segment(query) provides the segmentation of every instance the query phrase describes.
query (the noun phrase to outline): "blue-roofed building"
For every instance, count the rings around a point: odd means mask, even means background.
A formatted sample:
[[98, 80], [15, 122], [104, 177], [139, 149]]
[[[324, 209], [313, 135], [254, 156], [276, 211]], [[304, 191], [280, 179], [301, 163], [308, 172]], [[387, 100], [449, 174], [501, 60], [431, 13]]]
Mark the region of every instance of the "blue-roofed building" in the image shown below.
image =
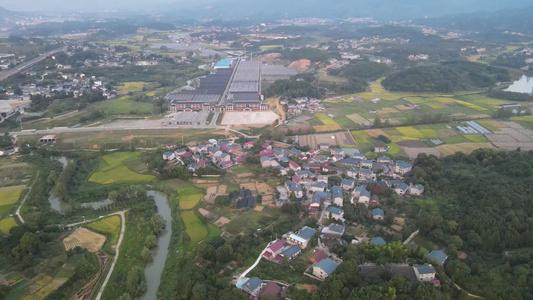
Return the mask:
[[409, 186], [405, 183], [401, 182], [403, 183], [398, 184], [394, 190], [396, 194], [400, 195], [404, 195], [409, 189]]
[[286, 241], [288, 244], [293, 245], [297, 245], [304, 249], [306, 248], [309, 241], [316, 234], [316, 230], [307, 226], [306, 226], [299, 230], [297, 234], [293, 233], [291, 233], [287, 236]]
[[428, 258], [433, 259], [435, 259], [440, 265], [444, 264], [448, 257], [442, 250], [433, 250], [428, 256]]
[[166, 160], [170, 160], [173, 155], [173, 152], [167, 152], [169, 151], [163, 153], [163, 159]]
[[297, 174], [300, 178], [305, 179], [311, 178], [315, 177], [314, 173], [313, 173], [308, 170], [304, 170], [296, 172], [296, 176]]
[[412, 167], [410, 164], [404, 161], [398, 161], [395, 166], [395, 167], [394, 171], [399, 174], [403, 174], [402, 175], [410, 171], [411, 171]]
[[337, 205], [342, 207], [343, 205], [344, 196], [343, 193], [343, 189], [339, 186], [333, 186], [330, 190], [332, 191], [333, 195], [333, 203]]
[[357, 202], [363, 204], [368, 205], [370, 203], [371, 193], [369, 191], [365, 190], [364, 190], [360, 192], [359, 198]]
[[302, 248], [298, 245], [289, 245], [291, 246], [287, 246], [280, 254], [281, 255], [288, 261], [290, 261], [297, 257], [302, 251]]
[[263, 283], [258, 277], [253, 277], [249, 279], [241, 286], [241, 290], [253, 296], [257, 296], [259, 293], [262, 287]]
[[413, 196], [419, 196], [423, 194], [424, 190], [424, 186], [420, 184], [415, 184], [417, 185], [410, 186], [409, 190], [409, 194]]
[[233, 61], [233, 59], [222, 59], [218, 61], [217, 61], [214, 66], [215, 69], [221, 69], [230, 68]]
[[390, 158], [386, 156], [381, 156], [383, 157], [379, 157], [377, 160], [377, 162], [382, 163], [390, 163], [391, 161], [391, 159]]
[[341, 182], [341, 187], [346, 190], [353, 189], [355, 186], [355, 182], [353, 180], [347, 179], [343, 179]]
[[337, 268], [337, 264], [332, 260], [328, 258], [326, 258], [317, 263], [313, 266], [313, 275], [315, 276], [321, 280], [323, 280], [333, 273]]
[[360, 170], [355, 168], [351, 168], [347, 170], [347, 176], [353, 178], [357, 178], [359, 171]]
[[348, 159], [343, 159], [339, 161], [339, 165], [340, 164], [348, 166], [353, 166], [351, 167], [359, 166], [361, 159], [353, 158], [346, 158]]
[[430, 264], [418, 265], [414, 264], [413, 267], [416, 276], [419, 281], [425, 281], [425, 282], [434, 280], [435, 278], [436, 273], [435, 268], [431, 265]]
[[384, 220], [385, 213], [384, 212], [381, 208], [376, 208], [372, 210], [372, 215], [374, 220]]
[[336, 220], [343, 219], [344, 213], [344, 212], [342, 209], [329, 205], [326, 210], [328, 214], [328, 218], [330, 216]]
[[328, 185], [327, 183], [322, 182], [318, 182], [312, 185], [311, 184], [310, 190], [314, 192], [324, 192]]
[[381, 237], [373, 237], [370, 241], [369, 243], [372, 244], [374, 244], [378, 246], [385, 245], [386, 243], [386, 241]]
[[333, 240], [340, 240], [345, 231], [345, 226], [332, 223], [328, 227], [324, 227], [321, 232], [321, 238]]
[[344, 150], [340, 148], [334, 148], [331, 150], [331, 154], [334, 155], [340, 155], [344, 156]]
[[361, 167], [371, 168], [373, 164], [373, 160], [363, 160], [361, 163]]

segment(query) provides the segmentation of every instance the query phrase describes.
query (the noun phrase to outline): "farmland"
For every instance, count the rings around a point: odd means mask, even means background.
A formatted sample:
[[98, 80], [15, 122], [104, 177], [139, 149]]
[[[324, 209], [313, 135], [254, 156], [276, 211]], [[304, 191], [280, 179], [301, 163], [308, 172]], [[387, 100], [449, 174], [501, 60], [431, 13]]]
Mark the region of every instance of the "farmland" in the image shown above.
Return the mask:
[[179, 205], [180, 209], [185, 210], [191, 209], [195, 207], [199, 202], [204, 195], [204, 191], [202, 189], [195, 187], [187, 187], [189, 188], [184, 188], [179, 190], [178, 192], [179, 200]]
[[109, 242], [111, 246], [116, 245], [120, 231], [120, 216], [113, 216], [91, 223], [87, 224], [86, 227], [105, 234], [109, 234]]
[[119, 90], [124, 93], [135, 92], [139, 92], [143, 91], [143, 88], [146, 83], [144, 82], [125, 82], [123, 85], [119, 86]]
[[25, 186], [11, 186], [13, 187], [8, 187], [0, 188], [0, 217], [9, 213], [13, 204], [14, 204], [18, 201], [22, 191]]
[[203, 240], [207, 237], [209, 233], [207, 228], [205, 224], [199, 218], [194, 211], [185, 211], [180, 214], [182, 219], [185, 224], [186, 228], [186, 232], [189, 236], [192, 242], [198, 242]]
[[2, 220], [0, 220], [0, 232], [1, 232], [6, 235], [8, 235], [11, 228], [18, 226], [14, 218], [12, 216], [11, 218], [7, 218]]
[[151, 175], [145, 175], [134, 172], [124, 165], [123, 162], [128, 159], [140, 156], [141, 152], [117, 152], [102, 157], [99, 167], [97, 172], [93, 173], [89, 179], [90, 182], [102, 184], [107, 184], [119, 182], [128, 182], [151, 181], [155, 181], [155, 176]]

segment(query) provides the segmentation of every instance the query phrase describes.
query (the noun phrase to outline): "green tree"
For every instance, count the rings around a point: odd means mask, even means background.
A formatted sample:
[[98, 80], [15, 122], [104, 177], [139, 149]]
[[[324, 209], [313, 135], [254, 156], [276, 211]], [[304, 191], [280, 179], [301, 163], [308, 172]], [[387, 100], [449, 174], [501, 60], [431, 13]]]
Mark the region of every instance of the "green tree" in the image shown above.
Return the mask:
[[142, 295], [146, 292], [146, 282], [143, 269], [139, 267], [134, 267], [130, 269], [127, 275], [126, 282], [126, 287], [129, 294], [136, 298]]

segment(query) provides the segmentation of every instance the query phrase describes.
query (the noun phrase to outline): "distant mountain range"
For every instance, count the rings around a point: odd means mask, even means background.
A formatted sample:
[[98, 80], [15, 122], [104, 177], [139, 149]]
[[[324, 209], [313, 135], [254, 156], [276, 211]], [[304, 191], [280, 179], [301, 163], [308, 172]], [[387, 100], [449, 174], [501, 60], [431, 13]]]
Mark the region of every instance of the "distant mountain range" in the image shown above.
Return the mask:
[[[403, 20], [425, 18], [464, 13], [489, 12], [506, 9], [522, 8], [531, 5], [531, 0], [467, 0], [425, 0], [421, 1], [413, 0], [337, 0], [333, 1], [317, 0], [304, 0], [296, 1], [276, 0], [260, 1], [238, 0], [200, 0], [196, 1], [182, 1], [166, 5], [164, 11], [177, 16], [200, 19], [208, 18], [219, 19], [233, 19], [253, 18], [261, 20], [272, 20], [284, 18], [307, 17], [330, 18], [369, 17], [380, 20]], [[155, 5], [154, 10], [161, 9]]]

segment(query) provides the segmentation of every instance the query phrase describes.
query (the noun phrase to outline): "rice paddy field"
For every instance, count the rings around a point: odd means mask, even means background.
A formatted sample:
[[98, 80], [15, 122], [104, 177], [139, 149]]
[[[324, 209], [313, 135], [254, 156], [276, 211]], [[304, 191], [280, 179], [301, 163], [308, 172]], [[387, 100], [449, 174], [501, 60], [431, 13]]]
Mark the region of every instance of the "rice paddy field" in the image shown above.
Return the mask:
[[[350, 131], [355, 140], [360, 151], [370, 157], [374, 155], [373, 151], [374, 147], [378, 142], [377, 137], [381, 135], [385, 136], [392, 141], [387, 145], [390, 149], [384, 154], [390, 156], [409, 156], [414, 159], [418, 153], [424, 153], [438, 155], [449, 155], [459, 151], [469, 153], [478, 148], [494, 148], [483, 134], [470, 134], [464, 135], [453, 129], [454, 125], [434, 124], [436, 125], [405, 126], [401, 126], [389, 128]], [[489, 120], [485, 123], [491, 125], [497, 129], [498, 124]], [[438, 144], [433, 141], [439, 141], [442, 144]]]
[[204, 223], [199, 218], [194, 211], [186, 211], [180, 213], [182, 219], [185, 224], [186, 228], [186, 232], [189, 236], [192, 242], [199, 242], [207, 238], [209, 233], [208, 229]]
[[186, 210], [194, 208], [200, 201], [201, 199], [205, 194], [203, 189], [196, 187], [189, 187], [178, 190], [179, 204], [180, 209], [182, 210]]
[[93, 173], [89, 179], [90, 182], [102, 184], [107, 184], [121, 182], [132, 182], [151, 181], [155, 181], [156, 177], [153, 175], [147, 175], [136, 173], [123, 164], [125, 160], [141, 156], [141, 152], [116, 152], [111, 154], [106, 155], [101, 158], [100, 164], [97, 172]]
[[125, 82], [124, 84], [118, 87], [120, 91], [124, 93], [135, 92], [139, 92], [143, 91], [143, 88], [146, 83], [144, 82]]
[[21, 193], [25, 186], [11, 186], [13, 187], [8, 187], [0, 188], [0, 217], [4, 215], [8, 215], [11, 210], [11, 207], [19, 200]]
[[9, 233], [10, 229], [17, 226], [17, 224], [14, 218], [12, 217], [1, 220], [0, 221], [0, 232], [1, 232], [5, 235], [9, 235]]
[[96, 231], [109, 234], [109, 241], [111, 245], [116, 245], [120, 232], [121, 221], [119, 216], [112, 216], [107, 218], [94, 222], [87, 224], [85, 227], [96, 230]]
[[[335, 117], [330, 118], [324, 113], [315, 117], [309, 124], [322, 132], [331, 128], [318, 126], [330, 124], [328, 119], [332, 119], [340, 126], [345, 129], [352, 130], [360, 128], [358, 124], [371, 123], [378, 115], [382, 121], [388, 120], [392, 124], [399, 124], [404, 120], [413, 116], [419, 117], [429, 113], [435, 114], [440, 113], [453, 116], [455, 120], [466, 120], [490, 118], [500, 105], [512, 103], [508, 101], [491, 98], [483, 94], [485, 91], [477, 91], [461, 92], [453, 94], [411, 93], [401, 92], [389, 92], [384, 89], [380, 79], [371, 84], [369, 92], [360, 93], [335, 97], [325, 101], [329, 107], [327, 113]], [[317, 124], [320, 120], [322, 124]]]

